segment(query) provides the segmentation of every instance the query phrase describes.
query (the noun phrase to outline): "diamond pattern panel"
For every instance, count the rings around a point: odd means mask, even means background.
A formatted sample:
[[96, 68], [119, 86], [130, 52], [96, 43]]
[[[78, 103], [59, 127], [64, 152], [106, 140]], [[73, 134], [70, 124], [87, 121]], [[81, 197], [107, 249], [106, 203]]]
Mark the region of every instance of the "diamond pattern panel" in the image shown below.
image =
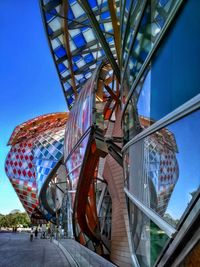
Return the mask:
[[[22, 204], [30, 216], [39, 208], [38, 197], [40, 190], [47, 177], [48, 177], [58, 161], [62, 158], [63, 153], [64, 131], [65, 126], [68, 116], [66, 113], [55, 113], [38, 117], [25, 123], [16, 127], [10, 139], [12, 146], [6, 160], [5, 165], [6, 173], [10, 180]], [[47, 215], [49, 219], [48, 211], [43, 215]]]
[[64, 134], [65, 130], [63, 126], [58, 128], [51, 131], [46, 131], [38, 137], [35, 143], [34, 148], [34, 154], [36, 170], [36, 178], [38, 189], [38, 195], [44, 182], [51, 172], [52, 170], [56, 165], [58, 161], [62, 158], [63, 154]]
[[35, 171], [33, 159], [32, 146], [32, 141], [34, 140], [29, 140], [29, 142], [23, 142], [15, 145], [11, 149], [7, 156], [5, 169], [8, 177], [9, 177], [12, 184], [19, 198], [27, 212], [31, 214], [38, 204], [37, 191], [35, 176]]

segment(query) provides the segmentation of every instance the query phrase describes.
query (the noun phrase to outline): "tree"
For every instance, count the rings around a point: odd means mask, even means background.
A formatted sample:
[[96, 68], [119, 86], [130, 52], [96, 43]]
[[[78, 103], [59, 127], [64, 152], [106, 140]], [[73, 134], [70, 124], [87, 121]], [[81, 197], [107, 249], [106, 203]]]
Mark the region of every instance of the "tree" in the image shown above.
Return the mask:
[[23, 227], [27, 227], [31, 225], [31, 223], [30, 219], [27, 214], [28, 213], [22, 212], [18, 212], [14, 213], [13, 212], [7, 215], [0, 215], [0, 227], [9, 227], [7, 228], [19, 227], [21, 224]]

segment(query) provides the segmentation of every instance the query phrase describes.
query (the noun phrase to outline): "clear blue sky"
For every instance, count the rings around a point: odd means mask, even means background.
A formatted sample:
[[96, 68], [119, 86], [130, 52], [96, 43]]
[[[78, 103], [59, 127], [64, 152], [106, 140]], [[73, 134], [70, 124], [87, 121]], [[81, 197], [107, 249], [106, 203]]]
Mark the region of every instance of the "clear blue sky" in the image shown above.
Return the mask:
[[0, 94], [0, 182], [0, 213], [7, 214], [13, 209], [17, 209], [24, 210], [8, 179], [5, 174], [4, 167], [5, 158], [9, 150], [6, 144], [15, 126], [29, 119], [42, 114], [59, 111], [65, 111], [67, 109], [62, 90], [50, 52], [42, 21], [39, 5], [37, 0], [21, 0], [17, 1], [9, 0], [0, 0], [0, 8], [1, 12], [0, 19], [1, 30], [0, 41], [0, 81], [1, 85]]

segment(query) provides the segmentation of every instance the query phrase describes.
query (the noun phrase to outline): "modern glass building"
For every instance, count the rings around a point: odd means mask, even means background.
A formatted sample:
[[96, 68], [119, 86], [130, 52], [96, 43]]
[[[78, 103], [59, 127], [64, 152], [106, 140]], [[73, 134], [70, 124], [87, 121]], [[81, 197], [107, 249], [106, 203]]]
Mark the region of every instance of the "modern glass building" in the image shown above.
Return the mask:
[[[200, 145], [199, 138], [200, 120], [199, 116], [200, 100], [200, 76], [198, 72], [198, 65], [200, 61], [200, 14], [200, 0], [134, 0], [130, 1], [98, 0], [40, 0], [41, 11], [48, 42], [69, 110], [69, 114], [60, 127], [52, 127], [47, 136], [45, 130], [34, 143], [37, 149], [32, 150], [35, 156], [36, 187], [39, 203], [37, 207], [45, 218], [62, 227], [69, 238], [75, 238], [78, 242], [122, 267], [134, 266], [138, 267], [165, 266], [199, 266], [200, 247], [199, 243], [200, 235], [200, 193], [199, 188], [200, 182], [199, 159]], [[46, 142], [53, 139], [58, 140], [45, 155]], [[48, 174], [46, 168], [51, 161], [53, 167]], [[59, 148], [59, 157], [54, 154], [53, 147]], [[13, 149], [19, 144], [11, 143]]]
[[[54, 222], [56, 221], [55, 206], [59, 204], [55, 200], [51, 191], [57, 189], [48, 182], [54, 179], [60, 180], [59, 175], [60, 169], [62, 169], [61, 162], [63, 155], [64, 134], [66, 121], [68, 117], [68, 113], [53, 113], [34, 118], [16, 127], [13, 132], [7, 144], [12, 146], [5, 162], [5, 170], [22, 204], [29, 215], [33, 223], [42, 223], [50, 220]], [[63, 190], [60, 188], [62, 193]]]

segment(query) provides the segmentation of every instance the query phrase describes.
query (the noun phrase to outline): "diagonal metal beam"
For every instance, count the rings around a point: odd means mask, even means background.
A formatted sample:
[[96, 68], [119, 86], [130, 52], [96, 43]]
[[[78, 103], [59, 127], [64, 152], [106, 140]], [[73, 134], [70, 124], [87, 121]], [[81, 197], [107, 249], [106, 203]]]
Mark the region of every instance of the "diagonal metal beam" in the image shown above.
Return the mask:
[[107, 42], [105, 37], [102, 32], [99, 24], [93, 12], [89, 3], [88, 4], [88, 0], [83, 0], [85, 1], [78, 0], [78, 2], [82, 7], [85, 11], [88, 16], [88, 20], [89, 19], [92, 26], [97, 37], [97, 38], [101, 44], [106, 56], [109, 61], [118, 80], [119, 82], [120, 80], [120, 70], [118, 65], [115, 60], [113, 55]]
[[[69, 70], [71, 74], [71, 78], [72, 86], [74, 93], [76, 99], [78, 95], [76, 87], [75, 78], [73, 70], [72, 56], [71, 53], [69, 39], [70, 37], [68, 29], [68, 23], [66, 19], [63, 19], [63, 23], [64, 41], [64, 45], [67, 52], [68, 58]], [[63, 0], [62, 3], [62, 10], [65, 17], [68, 13], [68, 5], [67, 1]]]
[[[127, 58], [129, 58], [132, 51], [132, 49], [134, 45], [137, 35], [139, 31], [143, 16], [145, 13], [146, 8], [149, 2], [148, 0], [144, 0], [144, 2], [142, 4], [141, 12], [140, 12], [138, 20], [136, 25], [135, 26], [133, 37], [131, 42]], [[128, 59], [125, 63], [124, 68], [124, 70], [126, 70], [128, 63]], [[122, 80], [123, 81], [125, 77], [125, 72], [121, 75], [123, 75]]]
[[120, 66], [120, 25], [116, 14], [117, 12], [117, 10], [116, 5], [114, 0], [109, 0], [108, 3], [109, 8], [111, 16], [111, 20], [113, 28], [114, 35], [114, 39], [117, 55], [118, 61]]
[[115, 96], [115, 94], [111, 88], [107, 85], [105, 85], [105, 88], [110, 95], [111, 95], [112, 99], [113, 99], [117, 102], [119, 102], [119, 98], [118, 98], [116, 94]]

